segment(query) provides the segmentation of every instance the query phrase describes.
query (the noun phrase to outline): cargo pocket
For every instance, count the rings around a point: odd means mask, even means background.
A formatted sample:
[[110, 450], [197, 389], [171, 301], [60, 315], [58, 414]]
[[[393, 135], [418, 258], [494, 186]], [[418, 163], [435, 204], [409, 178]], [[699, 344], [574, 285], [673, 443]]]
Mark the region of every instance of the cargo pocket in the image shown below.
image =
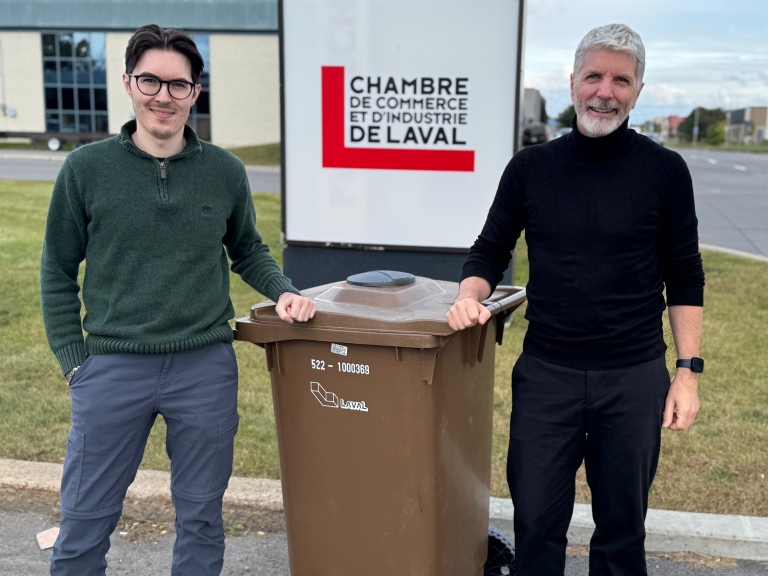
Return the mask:
[[215, 490], [220, 489], [226, 485], [232, 473], [234, 444], [234, 438], [238, 430], [239, 424], [239, 415], [235, 414], [218, 423], [218, 438], [216, 452], [214, 458], [211, 480], [209, 484], [209, 490]]
[[77, 503], [82, 474], [84, 454], [84, 434], [74, 428], [70, 428], [68, 435], [68, 442], [63, 471], [61, 491], [61, 505], [68, 508], [75, 508]]

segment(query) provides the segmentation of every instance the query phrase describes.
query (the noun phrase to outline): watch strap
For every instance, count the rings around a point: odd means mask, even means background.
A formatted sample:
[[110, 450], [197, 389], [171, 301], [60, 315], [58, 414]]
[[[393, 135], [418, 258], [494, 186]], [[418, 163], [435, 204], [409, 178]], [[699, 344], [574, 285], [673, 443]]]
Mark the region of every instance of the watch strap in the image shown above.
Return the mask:
[[677, 368], [686, 368], [690, 369], [693, 373], [699, 373], [703, 372], [704, 362], [701, 358], [694, 357], [690, 359], [681, 359], [677, 360], [676, 365]]

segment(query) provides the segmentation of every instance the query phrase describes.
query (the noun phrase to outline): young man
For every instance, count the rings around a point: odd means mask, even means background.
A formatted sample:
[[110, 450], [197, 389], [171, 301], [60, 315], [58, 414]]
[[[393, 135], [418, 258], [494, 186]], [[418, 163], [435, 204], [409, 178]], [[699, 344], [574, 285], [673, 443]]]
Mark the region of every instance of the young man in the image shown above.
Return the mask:
[[[697, 377], [704, 364], [698, 357], [702, 317], [704, 275], [698, 247], [697, 222], [690, 176], [682, 157], [627, 129], [628, 117], [641, 92], [646, 55], [640, 37], [626, 25], [611, 25], [592, 29], [577, 48], [570, 89], [577, 113], [572, 133], [547, 144], [526, 149], [515, 155], [506, 168], [484, 228], [466, 260], [459, 296], [447, 316], [454, 330], [488, 321], [489, 314], [482, 304], [502, 277], [519, 234], [525, 228], [530, 266], [527, 317], [529, 324], [522, 353], [512, 373], [513, 404], [508, 461], [508, 482], [515, 507], [516, 567], [518, 576], [563, 576], [567, 533], [573, 509], [576, 471], [584, 460], [596, 527], [590, 546], [590, 576], [645, 575], [644, 528], [648, 492], [658, 464], [661, 428], [687, 430], [698, 411]], [[665, 285], [670, 322], [680, 360], [672, 386], [665, 364], [662, 324]]]
[[[127, 44], [124, 84], [137, 118], [125, 124], [117, 137], [79, 149], [68, 156], [55, 185], [47, 221], [41, 268], [42, 309], [48, 340], [71, 387], [72, 417], [61, 489], [62, 527], [51, 560], [51, 575], [86, 576], [104, 574], [110, 537], [121, 515], [123, 499], [141, 461], [148, 434], [158, 413], [167, 421], [167, 449], [171, 462], [171, 490], [177, 516], [172, 575], [183, 576], [220, 574], [225, 544], [221, 501], [232, 471], [233, 444], [240, 420], [236, 410], [238, 382], [230, 319], [235, 315], [229, 296], [229, 266], [255, 289], [277, 302], [277, 311], [285, 322], [305, 321], [315, 316], [314, 302], [301, 296], [279, 269], [256, 230], [254, 209], [244, 165], [230, 153], [199, 139], [185, 123], [200, 90], [198, 82], [204, 63], [192, 39], [184, 31], [151, 25], [139, 28]], [[88, 262], [82, 289], [86, 314], [81, 327], [78, 270], [84, 258]]]

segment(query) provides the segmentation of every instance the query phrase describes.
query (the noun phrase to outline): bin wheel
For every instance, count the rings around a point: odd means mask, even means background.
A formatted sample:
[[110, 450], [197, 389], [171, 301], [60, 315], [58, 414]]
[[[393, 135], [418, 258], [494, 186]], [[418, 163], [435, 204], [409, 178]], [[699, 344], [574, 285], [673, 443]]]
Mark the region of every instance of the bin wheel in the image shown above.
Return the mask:
[[515, 572], [515, 550], [513, 541], [504, 533], [494, 528], [489, 528], [489, 535], [488, 557], [484, 567], [484, 576], [514, 576]]

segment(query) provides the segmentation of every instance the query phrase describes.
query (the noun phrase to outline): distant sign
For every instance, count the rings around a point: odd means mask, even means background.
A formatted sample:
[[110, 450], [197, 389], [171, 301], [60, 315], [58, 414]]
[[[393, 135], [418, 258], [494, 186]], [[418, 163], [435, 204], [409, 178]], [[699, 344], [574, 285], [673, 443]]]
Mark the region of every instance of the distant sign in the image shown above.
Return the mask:
[[520, 0], [282, 0], [281, 5], [281, 54], [283, 129], [284, 227], [286, 243], [295, 245], [403, 247], [463, 251], [470, 247], [481, 229], [504, 168], [513, 152], [519, 91]]

